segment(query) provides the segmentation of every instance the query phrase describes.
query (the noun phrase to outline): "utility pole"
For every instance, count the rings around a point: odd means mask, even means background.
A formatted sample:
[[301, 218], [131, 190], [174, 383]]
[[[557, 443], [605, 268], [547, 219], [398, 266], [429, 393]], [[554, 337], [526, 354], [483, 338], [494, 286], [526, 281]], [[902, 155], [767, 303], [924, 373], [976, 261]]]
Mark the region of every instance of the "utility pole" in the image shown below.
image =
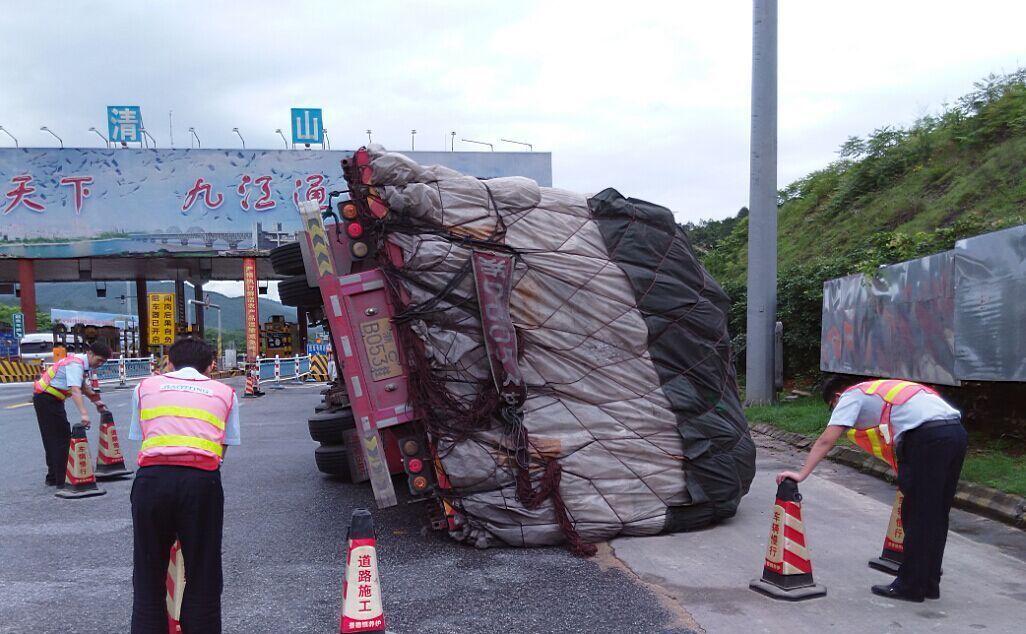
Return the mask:
[[774, 382], [774, 332], [776, 316], [777, 256], [777, 44], [777, 0], [754, 0], [753, 23], [751, 141], [747, 307], [746, 383], [746, 405], [767, 404], [774, 402], [776, 394]]

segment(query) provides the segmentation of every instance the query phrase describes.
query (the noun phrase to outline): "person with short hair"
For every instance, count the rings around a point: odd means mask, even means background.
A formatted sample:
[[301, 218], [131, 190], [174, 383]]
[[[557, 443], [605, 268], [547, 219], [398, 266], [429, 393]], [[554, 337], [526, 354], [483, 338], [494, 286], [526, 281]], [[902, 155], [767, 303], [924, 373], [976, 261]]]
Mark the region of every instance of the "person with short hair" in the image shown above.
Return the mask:
[[960, 421], [961, 414], [929, 387], [915, 382], [883, 379], [854, 383], [851, 378], [832, 376], [823, 385], [823, 398], [832, 412], [825, 429], [813, 445], [800, 472], [782, 471], [775, 477], [778, 484], [788, 477], [801, 483], [827, 454], [840, 436], [852, 429], [858, 431], [887, 426], [886, 432], [873, 434], [877, 446], [889, 444], [896, 459], [898, 486], [904, 497], [901, 514], [904, 537], [904, 559], [893, 583], [871, 586], [872, 593], [889, 598], [915, 602], [938, 598], [942, 563], [948, 530], [949, 515], [967, 449], [967, 434]]
[[221, 597], [223, 585], [221, 553], [224, 501], [220, 470], [228, 445], [240, 445], [239, 406], [233, 388], [208, 377], [214, 366], [214, 355], [208, 343], [190, 337], [173, 343], [168, 354], [172, 372], [142, 380], [135, 391], [129, 439], [141, 441], [131, 499], [134, 536], [134, 552], [132, 633], [167, 632], [166, 577], [171, 547], [178, 538], [187, 574], [179, 621], [184, 632], [216, 634], [221, 632]]
[[110, 346], [101, 340], [88, 345], [86, 354], [70, 354], [55, 363], [41, 374], [33, 387], [33, 403], [44, 449], [47, 471], [44, 481], [46, 485], [64, 489], [71, 434], [71, 426], [65, 408], [65, 401], [70, 397], [80, 414], [80, 423], [87, 428], [92, 423], [82, 395], [91, 401], [99, 412], [106, 408], [99, 395], [92, 390], [87, 380], [87, 371], [101, 366], [113, 355]]

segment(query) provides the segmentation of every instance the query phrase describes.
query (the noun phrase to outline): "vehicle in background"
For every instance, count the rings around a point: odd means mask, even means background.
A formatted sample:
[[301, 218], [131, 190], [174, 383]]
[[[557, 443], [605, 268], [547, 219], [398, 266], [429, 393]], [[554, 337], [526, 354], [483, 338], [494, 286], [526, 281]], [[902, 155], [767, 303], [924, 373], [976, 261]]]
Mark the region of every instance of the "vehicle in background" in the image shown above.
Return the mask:
[[54, 338], [52, 333], [28, 333], [23, 336], [20, 341], [20, 357], [22, 361], [53, 361]]

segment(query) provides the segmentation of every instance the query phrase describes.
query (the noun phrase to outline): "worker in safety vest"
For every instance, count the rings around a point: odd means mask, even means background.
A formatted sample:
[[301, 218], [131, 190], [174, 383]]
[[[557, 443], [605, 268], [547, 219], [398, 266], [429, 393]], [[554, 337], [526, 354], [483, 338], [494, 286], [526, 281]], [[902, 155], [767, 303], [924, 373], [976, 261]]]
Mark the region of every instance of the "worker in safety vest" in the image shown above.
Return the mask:
[[942, 562], [947, 536], [949, 514], [967, 448], [967, 434], [960, 421], [960, 412], [943, 400], [934, 390], [915, 382], [895, 380], [876, 380], [852, 384], [851, 379], [835, 376], [825, 381], [822, 395], [832, 412], [826, 428], [815, 442], [800, 472], [784, 471], [777, 475], [778, 485], [784, 478], [803, 481], [830, 450], [841, 435], [846, 433], [859, 446], [886, 460], [893, 454], [898, 478], [898, 486], [904, 497], [901, 516], [904, 533], [904, 559], [894, 581], [888, 585], [873, 585], [872, 593], [890, 598], [916, 602], [938, 598]]
[[87, 370], [97, 368], [105, 363], [112, 354], [110, 347], [102, 340], [89, 345], [87, 353], [67, 355], [42, 373], [33, 388], [33, 404], [36, 414], [46, 458], [47, 470], [44, 484], [64, 488], [71, 432], [71, 428], [65, 408], [65, 401], [69, 396], [79, 412], [81, 424], [89, 428], [90, 417], [83, 398], [83, 394], [93, 403], [98, 412], [105, 407], [98, 394], [92, 391], [86, 378]]
[[219, 470], [228, 445], [240, 445], [239, 405], [233, 389], [208, 377], [215, 360], [210, 346], [199, 339], [187, 338], [174, 343], [168, 352], [171, 372], [142, 380], [134, 392], [129, 439], [142, 441], [131, 499], [134, 534], [134, 556], [132, 633], [167, 632], [166, 581], [170, 550], [176, 538], [180, 541], [187, 579], [180, 614], [181, 630], [190, 633], [220, 633], [221, 629], [222, 562], [221, 555], [224, 498]]

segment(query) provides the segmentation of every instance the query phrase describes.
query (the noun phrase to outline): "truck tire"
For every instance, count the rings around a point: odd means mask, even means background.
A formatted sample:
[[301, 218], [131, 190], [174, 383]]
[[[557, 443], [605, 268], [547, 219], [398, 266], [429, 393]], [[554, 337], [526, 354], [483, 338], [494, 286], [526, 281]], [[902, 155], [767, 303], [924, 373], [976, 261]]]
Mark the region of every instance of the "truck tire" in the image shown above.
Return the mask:
[[305, 275], [296, 275], [280, 282], [279, 281], [278, 290], [281, 301], [284, 305], [297, 307], [302, 306], [320, 306], [322, 303], [320, 289], [316, 287], [309, 287]]
[[349, 452], [345, 445], [335, 444], [323, 445], [315, 449], [315, 460], [318, 470], [323, 473], [337, 477], [346, 482], [351, 482], [352, 478], [349, 466]]
[[357, 426], [351, 408], [345, 408], [336, 410], [328, 410], [314, 415], [307, 421], [311, 439], [317, 442], [328, 444], [340, 444], [344, 442], [344, 432]]
[[279, 246], [271, 250], [269, 254], [270, 262], [275, 273], [279, 275], [299, 275], [305, 273], [305, 269], [301, 249], [298, 242], [293, 242]]

